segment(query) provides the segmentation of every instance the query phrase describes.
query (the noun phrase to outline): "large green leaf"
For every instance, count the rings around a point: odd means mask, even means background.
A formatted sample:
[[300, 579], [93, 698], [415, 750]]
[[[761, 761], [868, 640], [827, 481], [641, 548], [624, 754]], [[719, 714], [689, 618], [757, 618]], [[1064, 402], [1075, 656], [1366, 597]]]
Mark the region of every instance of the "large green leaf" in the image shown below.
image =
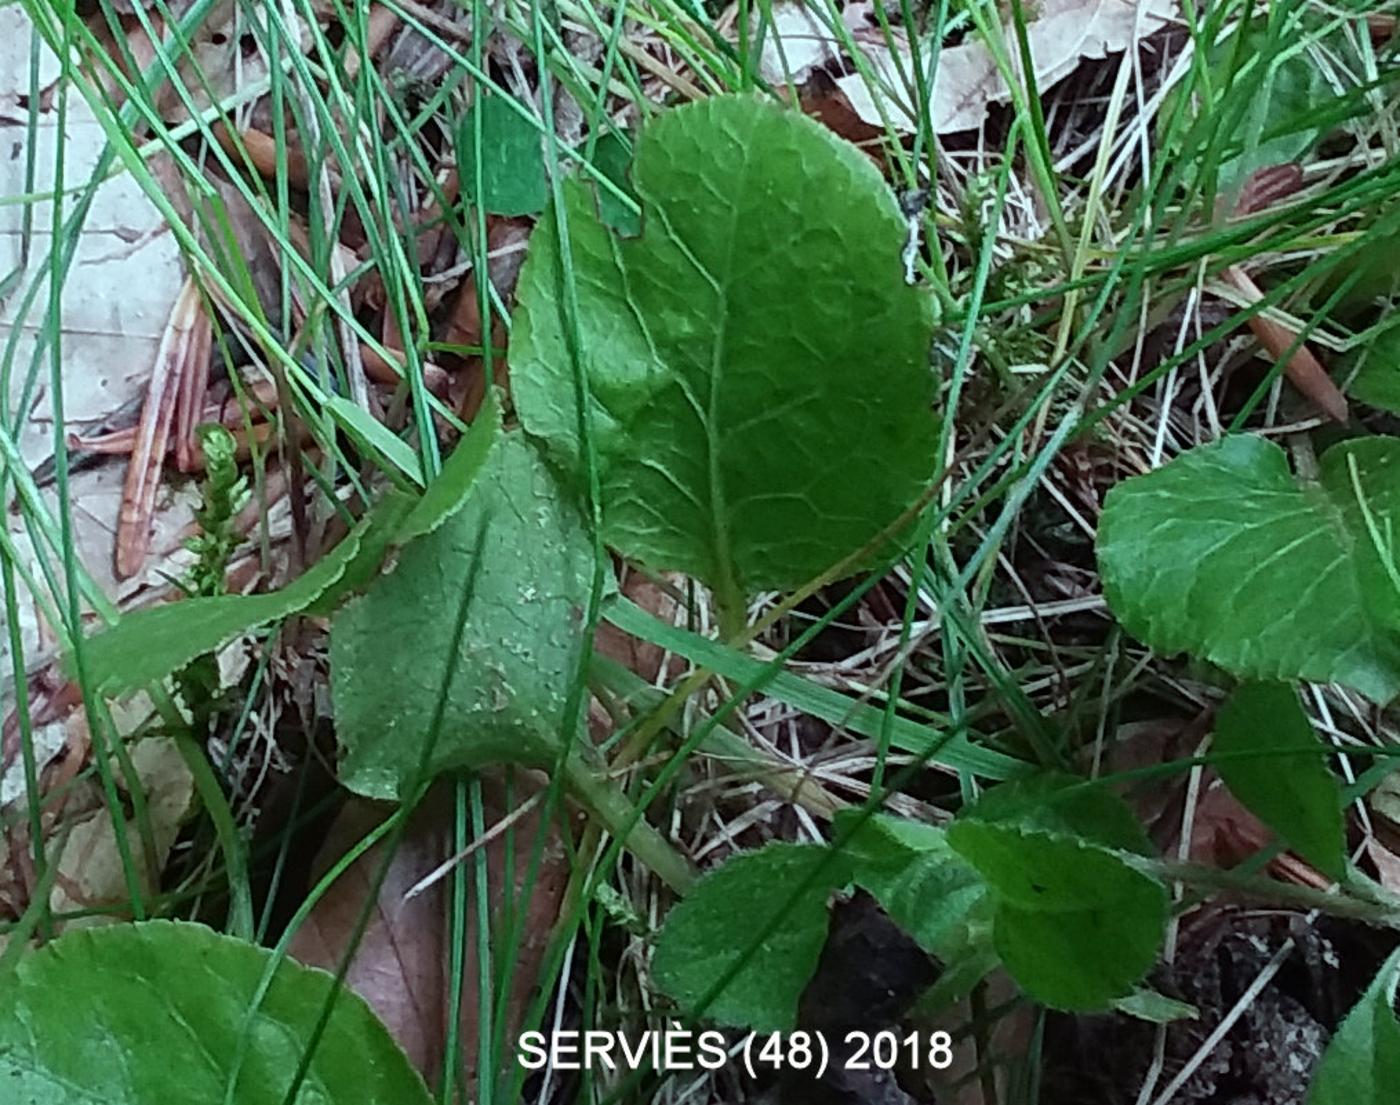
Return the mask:
[[1233, 94], [1247, 107], [1238, 127], [1229, 135], [1231, 146], [1238, 142], [1242, 149], [1221, 163], [1218, 171], [1220, 188], [1227, 193], [1243, 183], [1251, 173], [1262, 167], [1294, 161], [1311, 148], [1321, 134], [1316, 109], [1338, 97], [1311, 51], [1321, 48], [1316, 45], [1302, 51], [1284, 49], [1296, 46], [1302, 27], [1286, 38], [1267, 30], [1263, 20], [1246, 26], [1243, 45], [1233, 35], [1219, 43], [1215, 51], [1216, 64], [1224, 64], [1233, 53], [1247, 59]]
[[1307, 1099], [1308, 1105], [1392, 1105], [1400, 1082], [1400, 1025], [1396, 1021], [1392, 999], [1397, 973], [1400, 969], [1400, 951], [1396, 951], [1383, 965], [1372, 984], [1344, 1020], [1327, 1048], [1315, 1074]]
[[1098, 559], [1109, 606], [1128, 630], [1161, 653], [1190, 652], [1246, 679], [1299, 679], [1346, 684], [1383, 703], [1400, 692], [1400, 590], [1393, 534], [1400, 530], [1400, 441], [1388, 438], [1361, 439], [1335, 446], [1322, 457], [1318, 481], [1295, 480], [1281, 448], [1260, 438], [1239, 435], [1188, 451], [1154, 472], [1125, 481], [1108, 494], [1098, 534]]
[[[0, 990], [0, 1098], [16, 1105], [225, 1105], [282, 1105], [334, 985], [330, 975], [284, 960], [276, 968], [266, 993], [257, 1002], [257, 992], [272, 960], [269, 951], [192, 924], [155, 921], [76, 930], [24, 958]], [[362, 1000], [351, 992], [339, 993], [294, 1102], [298, 1105], [360, 1105], [367, 1102], [428, 1105], [432, 1099], [415, 1070]], [[226, 1098], [227, 1083], [237, 1064], [236, 1093]]]
[[[866, 545], [910, 506], [932, 473], [935, 381], [928, 362], [933, 316], [927, 291], [905, 284], [900, 257], [907, 230], [894, 198], [868, 159], [813, 121], [751, 96], [719, 97], [665, 112], [639, 138], [633, 181], [643, 206], [643, 233], [636, 239], [619, 240], [601, 223], [588, 189], [577, 183], [566, 189], [567, 222], [578, 305], [578, 352], [591, 394], [591, 443], [600, 473], [606, 539], [621, 551], [655, 567], [682, 570], [708, 581], [729, 609], [760, 588], [792, 588]], [[512, 392], [526, 430], [544, 439], [554, 457], [577, 476], [581, 469], [575, 378], [561, 292], [560, 249], [551, 219], [535, 233], [519, 285], [512, 340]]]
[[1101, 1010], [1131, 993], [1156, 959], [1165, 929], [1168, 901], [1164, 887], [1129, 865], [1111, 850], [1077, 839], [1004, 822], [956, 821], [948, 830], [948, 841], [986, 880], [995, 894], [994, 943], [1005, 967], [1027, 993], [1051, 1007], [1073, 1010]]
[[1334, 879], [1341, 879], [1345, 871], [1345, 836], [1341, 786], [1324, 762], [1324, 749], [1302, 709], [1296, 692], [1289, 684], [1246, 684], [1236, 691], [1217, 716], [1213, 750], [1218, 756], [1215, 767], [1234, 796], [1307, 860]]
[[582, 620], [592, 572], [592, 547], [577, 509], [564, 498], [535, 452], [516, 434], [499, 441], [466, 506], [402, 549], [397, 567], [338, 613], [331, 632], [331, 674], [338, 735], [342, 746], [341, 780], [351, 789], [370, 797], [393, 798], [417, 780], [420, 765], [429, 773], [490, 762], [552, 763], [559, 747], [565, 701], [579, 662]]
[[[827, 898], [849, 873], [844, 863], [821, 846], [779, 843], [735, 856], [700, 880], [689, 894], [671, 910], [660, 933], [653, 962], [654, 982], [688, 1010], [698, 1009], [746, 952], [752, 954], [702, 1012], [717, 1022], [767, 1031], [788, 1030], [795, 1026], [798, 1001], [817, 964], [826, 936], [828, 921]], [[810, 876], [811, 882], [788, 911], [778, 915], [787, 898]]]

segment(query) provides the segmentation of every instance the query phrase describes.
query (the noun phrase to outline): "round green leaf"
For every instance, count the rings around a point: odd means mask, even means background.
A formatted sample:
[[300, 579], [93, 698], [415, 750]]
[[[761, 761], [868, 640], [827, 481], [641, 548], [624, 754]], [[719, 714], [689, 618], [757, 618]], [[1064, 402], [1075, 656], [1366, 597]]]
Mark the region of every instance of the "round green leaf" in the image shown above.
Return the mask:
[[1161, 653], [1190, 652], [1246, 679], [1299, 679], [1346, 684], [1383, 703], [1400, 693], [1400, 582], [1394, 534], [1400, 530], [1400, 441], [1384, 437], [1352, 441], [1334, 447], [1322, 457], [1318, 482], [1296, 480], [1280, 447], [1255, 436], [1236, 436], [1188, 451], [1152, 473], [1125, 481], [1108, 493], [1098, 535], [1098, 559], [1108, 604], [1127, 630]]
[[705, 580], [730, 603], [761, 589], [791, 589], [869, 543], [915, 500], [933, 472], [935, 378], [929, 366], [933, 314], [927, 291], [906, 285], [901, 257], [907, 228], [891, 193], [866, 156], [803, 116], [750, 96], [718, 97], [666, 112], [644, 129], [638, 142], [633, 181], [644, 210], [641, 237], [618, 240], [601, 222], [588, 189], [575, 182], [565, 193], [573, 281], [577, 294], [577, 342], [567, 331], [558, 235], [550, 219], [540, 222], [520, 279], [512, 337], [512, 388], [522, 422], [577, 479], [581, 470], [573, 348], [581, 358], [591, 395], [591, 444], [601, 479], [605, 537], [622, 552], [657, 568], [682, 570]]
[[[738, 854], [700, 880], [689, 894], [671, 910], [660, 933], [653, 962], [653, 977], [658, 987], [689, 1010], [697, 1008], [757, 940], [751, 956], [701, 1013], [718, 1022], [772, 1032], [794, 1028], [799, 997], [814, 972], [825, 941], [828, 923], [827, 901], [833, 888], [845, 880], [848, 870], [839, 859], [830, 859], [827, 848], [814, 845], [772, 844], [758, 851]], [[819, 864], [826, 864], [792, 907], [781, 915], [776, 914], [787, 898]]]
[[1324, 762], [1324, 747], [1314, 732], [1292, 687], [1284, 684], [1246, 684], [1234, 693], [1217, 717], [1213, 747], [1216, 769], [1233, 795], [1303, 857], [1336, 880], [1345, 874], [1345, 835], [1341, 786]]
[[[26, 1105], [170, 1105], [225, 1105], [281, 1105], [334, 985], [331, 975], [284, 960], [277, 966], [266, 995], [255, 997], [272, 960], [269, 951], [193, 924], [157, 921], [73, 931], [23, 959], [0, 991], [0, 1083], [3, 1100]], [[418, 1074], [362, 1000], [345, 990], [338, 995], [295, 1101], [298, 1105], [428, 1105], [432, 1100]], [[227, 1083], [241, 1054], [235, 1094], [226, 1099]]]
[[537, 454], [517, 435], [506, 435], [494, 449], [464, 506], [403, 549], [396, 568], [339, 613], [332, 626], [330, 660], [337, 729], [342, 748], [341, 781], [352, 790], [370, 797], [393, 799], [416, 781], [428, 742], [427, 773], [494, 762], [552, 763], [558, 750], [569, 686], [576, 675], [582, 641], [580, 632], [594, 557], [578, 511], [564, 498]]
[[996, 895], [993, 942], [1007, 969], [1026, 992], [1048, 1006], [1072, 1010], [1100, 1010], [1131, 992], [1157, 959], [1169, 911], [1166, 889], [1107, 849], [1079, 840], [1002, 822], [959, 820], [948, 829], [948, 843], [981, 873]]
[[998, 905], [993, 926], [993, 943], [1007, 971], [1029, 995], [1048, 1007], [1073, 1011], [1098, 1011], [1111, 1007], [1115, 1001], [1132, 992], [1156, 960], [1162, 944], [1165, 919], [1165, 895], [1160, 886], [1134, 871], [1133, 894], [1123, 894], [1112, 903], [1070, 913], [1049, 913], [1027, 910], [1005, 903]]

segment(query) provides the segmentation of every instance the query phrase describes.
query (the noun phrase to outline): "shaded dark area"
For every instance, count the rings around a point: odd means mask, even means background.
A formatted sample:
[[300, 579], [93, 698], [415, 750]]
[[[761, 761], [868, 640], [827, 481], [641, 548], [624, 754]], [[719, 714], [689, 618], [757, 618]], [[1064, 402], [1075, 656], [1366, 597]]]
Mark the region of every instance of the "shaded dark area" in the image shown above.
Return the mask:
[[[1196, 1006], [1200, 1018], [1172, 1023], [1166, 1031], [1163, 1067], [1152, 1097], [1163, 1091], [1278, 956], [1276, 971], [1244, 1007], [1222, 1040], [1185, 1080], [1172, 1098], [1173, 1105], [1304, 1105], [1311, 1075], [1336, 1027], [1365, 988], [1395, 941], [1393, 935], [1350, 922], [1321, 917], [1310, 922], [1298, 914], [1212, 909], [1184, 926], [1175, 963], [1160, 965], [1151, 982], [1158, 991]], [[1153, 1057], [1157, 1026], [1120, 1014], [1081, 1016], [1050, 1014], [1046, 1025], [1042, 1105], [1133, 1105]]]
[[854, 1029], [867, 1034], [896, 1024], [939, 974], [934, 961], [882, 911], [873, 898], [863, 892], [833, 906], [830, 932], [816, 971], [799, 1001], [798, 1027], [824, 1033], [832, 1049], [830, 1065], [820, 1079], [807, 1072], [788, 1070], [775, 1088], [773, 1100], [786, 1105], [911, 1105], [917, 1100], [904, 1092], [892, 1071], [845, 1069], [852, 1053], [843, 1037]]

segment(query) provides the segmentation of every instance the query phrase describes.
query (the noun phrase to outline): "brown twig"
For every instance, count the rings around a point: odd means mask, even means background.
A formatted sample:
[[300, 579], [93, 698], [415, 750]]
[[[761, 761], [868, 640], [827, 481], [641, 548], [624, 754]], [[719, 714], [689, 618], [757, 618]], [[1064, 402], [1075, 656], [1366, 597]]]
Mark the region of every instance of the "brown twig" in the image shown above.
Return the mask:
[[[1330, 418], [1342, 424], [1349, 422], [1350, 414], [1346, 399], [1321, 364], [1294, 330], [1257, 313], [1248, 320], [1248, 325], [1264, 349], [1277, 362], [1282, 360], [1284, 374], [1299, 392]], [[1244, 215], [1262, 211], [1302, 187], [1302, 168], [1294, 162], [1260, 168], [1245, 181], [1235, 206], [1236, 214]], [[1265, 294], [1239, 264], [1226, 267], [1221, 277], [1239, 294], [1247, 307], [1261, 302]]]

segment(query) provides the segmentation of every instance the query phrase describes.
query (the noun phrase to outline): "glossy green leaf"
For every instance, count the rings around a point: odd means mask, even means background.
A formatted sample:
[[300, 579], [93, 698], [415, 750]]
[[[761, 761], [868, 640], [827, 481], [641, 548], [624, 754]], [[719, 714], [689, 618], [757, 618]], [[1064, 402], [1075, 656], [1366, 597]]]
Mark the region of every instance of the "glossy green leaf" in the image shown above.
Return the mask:
[[476, 196], [474, 129], [479, 113], [482, 133], [481, 205], [491, 214], [510, 216], [535, 214], [544, 209], [548, 199], [549, 189], [541, 128], [529, 120], [502, 95], [481, 86], [476, 102], [462, 117], [458, 132], [458, 162], [463, 196], [470, 203]]
[[[767, 1031], [788, 1030], [795, 1026], [798, 1001], [817, 964], [828, 931], [828, 896], [849, 874], [843, 862], [821, 846], [778, 843], [754, 852], [738, 854], [701, 879], [690, 893], [669, 912], [658, 939], [652, 967], [655, 984], [688, 1011], [695, 1011], [757, 940], [759, 947], [703, 1011], [704, 1016], [717, 1022]], [[826, 864], [792, 908], [779, 915], [788, 896], [822, 863]]]
[[[866, 545], [913, 503], [934, 469], [934, 378], [928, 363], [933, 314], [926, 290], [905, 285], [900, 257], [907, 231], [893, 196], [867, 157], [810, 119], [750, 96], [717, 97], [668, 111], [644, 128], [638, 143], [632, 180], [644, 208], [642, 237], [618, 240], [600, 221], [589, 189], [575, 181], [566, 191], [567, 223], [578, 298], [579, 351], [591, 394], [591, 443], [600, 471], [606, 540], [652, 567], [683, 570], [710, 583], [728, 610], [757, 590], [792, 588]], [[581, 473], [575, 378], [559, 289], [560, 252], [551, 219], [537, 229], [520, 279], [512, 340], [512, 393], [526, 429], [541, 438], [566, 471]]]
[[1400, 441], [1388, 438], [1358, 439], [1335, 446], [1321, 458], [1318, 481], [1295, 479], [1282, 448], [1256, 436], [1235, 436], [1188, 451], [1154, 472], [1122, 482], [1107, 495], [1098, 535], [1098, 561], [1108, 604], [1127, 630], [1161, 653], [1190, 652], [1246, 679], [1299, 679], [1346, 684], [1383, 703], [1400, 692], [1400, 585], [1394, 536], [1400, 529]]
[[582, 620], [592, 573], [592, 547], [576, 507], [564, 498], [537, 454], [517, 434], [505, 436], [495, 448], [464, 507], [402, 550], [396, 567], [338, 613], [331, 631], [331, 679], [342, 756], [341, 779], [350, 789], [370, 797], [394, 798], [417, 779], [421, 762], [429, 773], [492, 762], [552, 763], [559, 747], [565, 701], [579, 662]]
[[[334, 984], [330, 975], [285, 960], [277, 966], [266, 994], [258, 1002], [257, 992], [272, 961], [271, 952], [194, 924], [154, 921], [74, 930], [23, 959], [0, 990], [0, 1098], [15, 1105], [225, 1105], [282, 1105]], [[294, 1105], [362, 1105], [367, 1102], [426, 1105], [433, 1101], [418, 1074], [362, 1000], [346, 990], [338, 994]], [[226, 1097], [227, 1084], [241, 1055], [235, 1094]]]
[[1400, 964], [1400, 950], [1389, 957], [1366, 992], [1343, 1021], [1330, 1043], [1314, 1075], [1306, 1105], [1392, 1105], [1400, 1080], [1400, 1025], [1396, 1021], [1392, 997]]
[[1013, 823], [958, 820], [948, 830], [948, 842], [981, 874], [995, 893], [994, 945], [1008, 971], [1028, 994], [1050, 1007], [1072, 1010], [1098, 1010], [1131, 993], [1157, 958], [1167, 921], [1168, 899], [1165, 888], [1106, 849], [1077, 839], [1019, 827]]
[[1217, 715], [1213, 745], [1216, 770], [1235, 797], [1305, 859], [1336, 880], [1345, 874], [1345, 835], [1341, 783], [1325, 765], [1325, 746], [1318, 740], [1293, 688], [1285, 683], [1246, 683], [1235, 692]]

